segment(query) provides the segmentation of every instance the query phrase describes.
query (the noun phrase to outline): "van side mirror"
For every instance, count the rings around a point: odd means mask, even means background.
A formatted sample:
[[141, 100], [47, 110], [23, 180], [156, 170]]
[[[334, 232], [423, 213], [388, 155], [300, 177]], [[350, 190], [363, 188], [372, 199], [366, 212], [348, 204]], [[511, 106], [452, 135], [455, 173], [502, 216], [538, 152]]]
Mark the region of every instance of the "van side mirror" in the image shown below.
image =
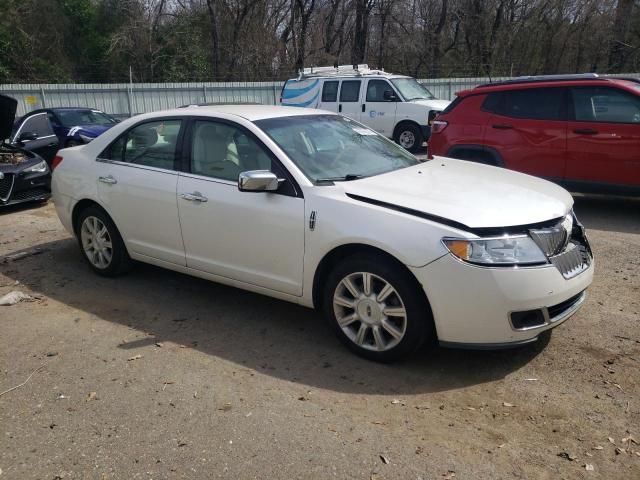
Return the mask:
[[391, 90], [385, 90], [383, 93], [383, 97], [385, 101], [387, 101], [394, 102], [398, 100], [398, 98], [396, 94]]

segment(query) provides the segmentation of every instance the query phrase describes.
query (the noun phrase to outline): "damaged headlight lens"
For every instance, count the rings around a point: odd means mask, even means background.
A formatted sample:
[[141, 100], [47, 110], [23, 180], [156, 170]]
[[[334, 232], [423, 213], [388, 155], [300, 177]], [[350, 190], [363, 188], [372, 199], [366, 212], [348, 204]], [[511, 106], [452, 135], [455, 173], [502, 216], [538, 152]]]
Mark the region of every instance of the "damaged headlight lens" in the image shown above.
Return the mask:
[[480, 239], [472, 239], [444, 238], [443, 243], [452, 254], [463, 261], [476, 264], [500, 266], [501, 265], [526, 265], [547, 263], [547, 258], [534, 241], [528, 235], [519, 235]]
[[47, 171], [48, 170], [48, 166], [46, 162], [42, 161], [30, 167], [29, 167], [24, 170], [25, 173], [43, 173]]

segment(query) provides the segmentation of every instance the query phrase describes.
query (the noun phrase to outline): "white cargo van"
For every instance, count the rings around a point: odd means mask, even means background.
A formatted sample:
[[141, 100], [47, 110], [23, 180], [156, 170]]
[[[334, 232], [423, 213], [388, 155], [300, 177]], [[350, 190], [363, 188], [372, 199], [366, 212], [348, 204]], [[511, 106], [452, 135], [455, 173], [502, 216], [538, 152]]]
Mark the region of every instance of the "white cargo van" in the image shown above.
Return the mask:
[[282, 90], [280, 101], [283, 106], [293, 106], [315, 108], [341, 113], [364, 124], [395, 141], [411, 152], [417, 152], [430, 134], [430, 124], [434, 117], [451, 102], [438, 99], [412, 77], [396, 75], [379, 70], [370, 70], [367, 65], [348, 65], [348, 66], [304, 68], [297, 79], [286, 80]]

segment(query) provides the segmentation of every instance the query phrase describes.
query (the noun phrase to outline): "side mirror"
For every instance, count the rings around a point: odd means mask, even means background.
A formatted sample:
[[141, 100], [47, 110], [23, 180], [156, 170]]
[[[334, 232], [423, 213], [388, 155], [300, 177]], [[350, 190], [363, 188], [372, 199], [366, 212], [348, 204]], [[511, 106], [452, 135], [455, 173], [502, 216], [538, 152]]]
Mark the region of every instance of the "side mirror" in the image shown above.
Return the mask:
[[239, 174], [238, 183], [238, 190], [245, 192], [253, 192], [276, 191], [279, 187], [280, 181], [276, 175], [270, 171], [266, 170], [254, 170], [252, 171], [246, 171]]
[[18, 138], [18, 143], [22, 144], [26, 142], [32, 141], [37, 139], [38, 137], [37, 133], [33, 132], [22, 132]]
[[383, 94], [383, 97], [385, 101], [397, 101], [398, 99], [397, 95], [391, 90], [385, 90]]

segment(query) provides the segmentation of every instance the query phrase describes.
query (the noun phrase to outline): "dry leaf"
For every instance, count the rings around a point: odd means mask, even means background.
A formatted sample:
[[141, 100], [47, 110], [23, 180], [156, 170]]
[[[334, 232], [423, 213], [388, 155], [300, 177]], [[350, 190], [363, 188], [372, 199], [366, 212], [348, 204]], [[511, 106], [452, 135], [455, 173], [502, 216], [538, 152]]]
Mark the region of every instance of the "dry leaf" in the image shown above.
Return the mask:
[[502, 448], [507, 444], [505, 443], [501, 444], [497, 447], [500, 448]]
[[442, 474], [443, 480], [451, 480], [456, 477], [456, 475], [455, 471], [448, 470], [450, 471], [446, 472], [448, 473]]
[[96, 400], [97, 398], [97, 393], [95, 392], [90, 392], [87, 396], [86, 401]]
[[609, 442], [615, 445], [615, 441], [612, 437], [608, 437]]
[[594, 446], [593, 449], [596, 450], [603, 450], [603, 447], [598, 445], [599, 446]]
[[631, 435], [627, 437], [622, 439], [622, 442], [625, 443], [631, 443], [638, 444], [638, 443], [633, 436], [632, 437]]
[[143, 355], [139, 354], [137, 355], [136, 355], [127, 359], [127, 361], [132, 361], [143, 358]]
[[379, 455], [380, 458], [384, 464], [389, 464], [389, 461], [387, 457], [383, 455]]
[[232, 407], [231, 403], [225, 403], [222, 407], [218, 408], [218, 410], [223, 411], [229, 411], [233, 408]]
[[506, 407], [515, 407], [515, 405], [507, 402], [503, 402], [503, 406]]
[[384, 425], [385, 423], [381, 421], [373, 421], [372, 423], [376, 425]]
[[584, 467], [586, 471], [594, 471], [594, 466], [591, 464], [585, 464]]

